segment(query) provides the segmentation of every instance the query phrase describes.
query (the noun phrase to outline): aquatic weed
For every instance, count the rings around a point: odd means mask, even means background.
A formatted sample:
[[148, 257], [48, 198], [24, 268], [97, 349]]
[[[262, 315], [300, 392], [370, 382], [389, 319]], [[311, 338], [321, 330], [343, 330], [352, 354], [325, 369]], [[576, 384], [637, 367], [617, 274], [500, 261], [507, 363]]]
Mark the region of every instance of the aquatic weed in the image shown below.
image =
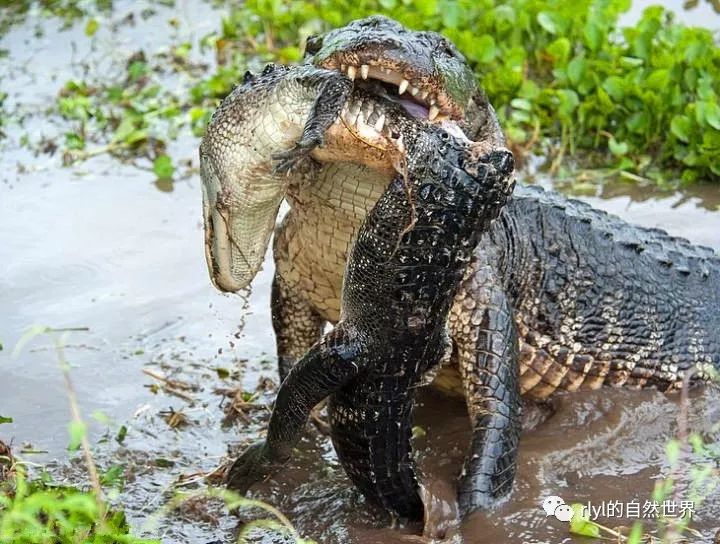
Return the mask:
[[32, 480], [28, 478], [25, 464], [12, 456], [7, 447], [0, 451], [3, 478], [0, 478], [0, 542], [11, 544], [74, 544], [82, 542], [88, 544], [159, 544], [159, 540], [139, 538], [132, 536], [123, 511], [108, 507], [102, 486], [117, 486], [122, 484], [123, 467], [112, 467], [101, 475], [94, 461], [86, 434], [86, 426], [81, 416], [74, 388], [69, 373], [69, 366], [64, 353], [64, 339], [67, 332], [80, 329], [54, 329], [47, 327], [33, 327], [20, 340], [15, 349], [16, 356], [30, 340], [40, 335], [49, 335], [53, 340], [59, 366], [63, 375], [72, 416], [69, 449], [82, 451], [91, 490], [86, 490], [57, 484], [46, 474]]

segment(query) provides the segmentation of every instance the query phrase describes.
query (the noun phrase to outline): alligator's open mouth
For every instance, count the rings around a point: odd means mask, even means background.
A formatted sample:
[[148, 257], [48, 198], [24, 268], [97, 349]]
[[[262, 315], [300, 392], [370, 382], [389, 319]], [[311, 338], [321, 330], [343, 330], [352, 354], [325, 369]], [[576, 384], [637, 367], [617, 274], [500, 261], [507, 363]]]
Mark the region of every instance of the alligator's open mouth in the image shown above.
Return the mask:
[[383, 88], [382, 95], [402, 105], [408, 113], [419, 119], [434, 122], [439, 122], [450, 119], [457, 120], [464, 118], [464, 108], [455, 103], [436, 78], [422, 73], [409, 64], [393, 61], [360, 51], [337, 53], [323, 60], [320, 64], [323, 68], [342, 71], [359, 86], [364, 86], [376, 94]]

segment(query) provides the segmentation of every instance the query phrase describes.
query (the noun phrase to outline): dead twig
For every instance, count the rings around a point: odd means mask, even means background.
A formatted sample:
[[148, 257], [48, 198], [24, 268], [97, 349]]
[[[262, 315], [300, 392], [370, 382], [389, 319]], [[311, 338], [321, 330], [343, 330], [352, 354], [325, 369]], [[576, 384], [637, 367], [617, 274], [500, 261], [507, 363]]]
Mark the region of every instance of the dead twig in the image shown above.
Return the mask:
[[177, 380], [166, 377], [159, 373], [143, 367], [142, 372], [152, 378], [162, 383], [162, 390], [169, 394], [176, 396], [191, 403], [195, 402], [196, 399], [183, 391], [193, 391], [196, 389], [193, 385]]

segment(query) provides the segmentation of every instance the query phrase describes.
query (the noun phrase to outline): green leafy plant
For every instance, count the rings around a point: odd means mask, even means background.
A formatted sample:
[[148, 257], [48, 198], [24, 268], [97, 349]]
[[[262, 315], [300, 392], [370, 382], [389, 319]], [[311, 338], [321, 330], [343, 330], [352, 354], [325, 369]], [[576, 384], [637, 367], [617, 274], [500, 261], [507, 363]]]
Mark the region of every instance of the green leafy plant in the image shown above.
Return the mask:
[[646, 175], [661, 183], [680, 176], [683, 181], [720, 180], [720, 166], [715, 159], [720, 151], [720, 79], [718, 73], [720, 51], [710, 30], [685, 27], [674, 22], [670, 12], [661, 7], [647, 8], [635, 26], [618, 29], [619, 16], [630, 8], [630, 0], [583, 0], [571, 4], [554, 0], [512, 0], [503, 3], [492, 0], [362, 0], [328, 0], [281, 2], [270, 0], [248, 0], [223, 19], [221, 34], [213, 39], [220, 57], [228, 60], [225, 67], [195, 87], [194, 99], [225, 96], [240, 75], [233, 68], [251, 49], [260, 59], [287, 62], [298, 60], [303, 37], [373, 13], [386, 14], [413, 28], [440, 31], [454, 41], [467, 57], [496, 108], [511, 141], [520, 148], [554, 155], [553, 167], [557, 168], [569, 154], [588, 165], [610, 167]]
[[11, 485], [7, 483], [0, 487], [0, 541], [9, 544], [106, 544], [110, 543], [135, 544], [159, 544], [160, 540], [148, 540], [134, 537], [129, 534], [129, 527], [122, 511], [108, 511], [99, 503], [95, 494], [70, 487], [55, 486], [42, 480], [29, 481], [22, 466], [19, 464]]
[[[595, 168], [606, 169], [597, 179], [617, 173], [630, 180], [652, 180], [661, 185], [700, 180], [720, 181], [720, 165], [714, 158], [720, 154], [720, 50], [710, 30], [676, 24], [671, 12], [657, 6], [646, 9], [635, 25], [619, 28], [619, 17], [630, 8], [630, 0], [583, 0], [570, 4], [556, 0], [360, 0], [296, 0], [292, 2], [249, 0], [228, 10], [217, 32], [199, 39], [200, 51], [214, 51], [218, 64], [215, 70], [193, 69], [189, 59], [193, 44], [183, 43], [153, 56], [139, 51], [128, 60], [125, 72], [113, 82], [67, 81], [58, 98], [57, 111], [74, 126], [65, 136], [65, 160], [70, 162], [109, 152], [125, 158], [146, 157], [160, 179], [169, 179], [175, 170], [165, 157], [166, 143], [186, 127], [199, 137], [220, 100], [240, 81], [246, 69], [259, 70], [265, 62], [299, 62], [305, 37], [371, 14], [384, 13], [412, 28], [439, 31], [455, 42], [467, 58], [497, 110], [503, 126], [516, 151], [546, 155], [551, 172]], [[185, 74], [183, 91], [171, 93], [160, 79], [168, 70]], [[84, 28], [91, 40], [99, 26], [91, 17]]]
[[[68, 163], [88, 158], [101, 153], [111, 152], [124, 157], [146, 157], [152, 160], [156, 174], [161, 178], [172, 177], [173, 169], [169, 157], [165, 154], [166, 140], [175, 136], [181, 123], [179, 117], [182, 111], [179, 100], [150, 77], [150, 70], [142, 52], [129, 59], [123, 79], [110, 85], [94, 85], [81, 81], [68, 81], [60, 92], [57, 103], [57, 111], [74, 129], [65, 133], [64, 161]], [[88, 142], [95, 142], [95, 147], [88, 146]]]
[[65, 335], [72, 330], [82, 330], [86, 329], [54, 329], [47, 327], [32, 327], [19, 341], [14, 351], [17, 356], [25, 345], [38, 335], [48, 335], [53, 339], [59, 365], [64, 379], [72, 416], [69, 450], [82, 450], [91, 489], [87, 491], [67, 486], [57, 486], [45, 473], [41, 478], [29, 480], [23, 463], [18, 461], [8, 452], [1, 457], [12, 463], [10, 468], [2, 472], [11, 476], [0, 480], [0, 542], [10, 544], [159, 544], [160, 540], [146, 540], [131, 535], [123, 512], [107, 506], [102, 486], [122, 486], [123, 467], [112, 467], [100, 475], [93, 459], [86, 433], [86, 427], [81, 417], [74, 389], [69, 374], [69, 366], [64, 354]]

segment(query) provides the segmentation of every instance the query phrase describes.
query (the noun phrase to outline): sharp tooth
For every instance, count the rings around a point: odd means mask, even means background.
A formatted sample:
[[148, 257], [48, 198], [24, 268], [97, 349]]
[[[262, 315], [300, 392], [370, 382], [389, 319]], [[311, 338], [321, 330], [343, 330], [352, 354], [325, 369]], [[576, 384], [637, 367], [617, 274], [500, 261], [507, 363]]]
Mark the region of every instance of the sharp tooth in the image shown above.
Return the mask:
[[427, 90], [421, 91], [420, 98], [424, 100], [427, 99], [428, 95], [429, 95], [429, 91]]
[[385, 114], [381, 114], [380, 116], [375, 123], [374, 127], [376, 131], [380, 132], [383, 128], [385, 123], [385, 118], [386, 120]]
[[355, 122], [355, 126], [360, 129], [360, 126], [365, 124], [365, 119], [362, 111], [360, 111]]
[[412, 96], [416, 96], [420, 91], [417, 87], [412, 86], [411, 88], [410, 86], [410, 92]]
[[344, 117], [348, 124], [354, 125], [357, 120], [357, 117], [360, 111], [361, 105], [359, 102], [351, 102], [347, 108], [347, 111]]
[[431, 106], [436, 104], [437, 101], [435, 97], [432, 97], [429, 101], [429, 103]]
[[348, 76], [351, 80], [355, 80], [356, 74], [356, 70], [355, 66], [348, 66], [347, 70], [347, 74]]
[[405, 79], [403, 79], [400, 83], [398, 87], [398, 94], [401, 95], [406, 91], [409, 85], [409, 82]]
[[340, 66], [340, 70], [343, 72], [345, 72], [347, 68], [348, 67], [344, 64], [341, 64]]
[[366, 80], [368, 78], [369, 70], [369, 65], [364, 64], [360, 66], [360, 72], [362, 79]]
[[437, 117], [440, 112], [439, 108], [437, 106], [433, 105], [432, 105], [429, 110], [428, 118], [431, 122], [432, 121]]

